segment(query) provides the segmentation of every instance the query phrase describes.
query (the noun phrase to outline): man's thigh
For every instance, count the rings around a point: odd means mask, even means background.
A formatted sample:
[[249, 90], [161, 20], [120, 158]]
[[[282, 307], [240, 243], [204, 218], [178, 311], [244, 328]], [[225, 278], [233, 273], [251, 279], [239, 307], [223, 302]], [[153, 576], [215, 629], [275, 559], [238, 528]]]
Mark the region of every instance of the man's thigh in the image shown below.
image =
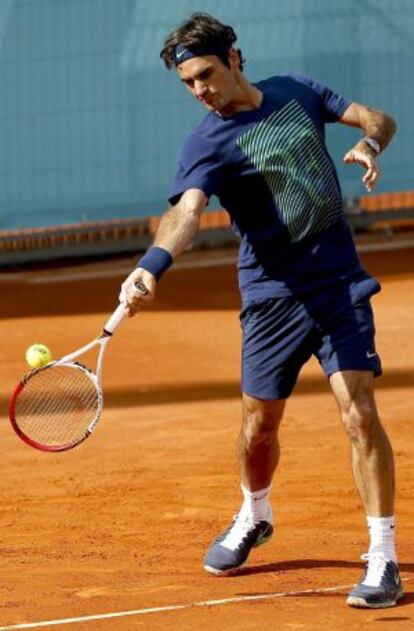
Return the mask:
[[313, 338], [314, 332], [314, 322], [302, 303], [292, 297], [270, 299], [250, 306], [242, 312], [240, 316], [243, 334], [242, 351], [242, 391], [255, 398], [271, 400], [288, 398], [294, 387], [301, 367], [310, 358], [315, 342]]
[[320, 332], [318, 345], [315, 349], [315, 353], [327, 377], [339, 371], [368, 371], [377, 376], [382, 373], [381, 362], [375, 347], [375, 329], [373, 313], [369, 298], [365, 298], [354, 304], [349, 300], [345, 301], [342, 308], [332, 306], [331, 316], [318, 328]]

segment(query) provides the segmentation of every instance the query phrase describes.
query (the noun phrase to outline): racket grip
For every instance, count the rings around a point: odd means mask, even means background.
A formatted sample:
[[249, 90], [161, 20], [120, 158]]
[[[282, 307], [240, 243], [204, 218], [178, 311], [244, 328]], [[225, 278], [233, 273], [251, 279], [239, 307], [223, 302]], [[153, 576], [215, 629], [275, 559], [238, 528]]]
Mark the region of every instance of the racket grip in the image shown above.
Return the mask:
[[127, 309], [126, 305], [122, 301], [117, 308], [107, 321], [104, 327], [104, 330], [106, 333], [113, 334], [119, 325], [127, 314]]

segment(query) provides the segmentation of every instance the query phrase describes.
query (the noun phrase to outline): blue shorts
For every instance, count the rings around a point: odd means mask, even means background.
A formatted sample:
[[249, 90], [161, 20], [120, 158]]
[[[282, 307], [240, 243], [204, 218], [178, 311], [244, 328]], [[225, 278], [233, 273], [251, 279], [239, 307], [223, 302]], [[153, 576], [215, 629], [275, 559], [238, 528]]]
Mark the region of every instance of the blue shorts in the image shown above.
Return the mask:
[[338, 285], [322, 293], [299, 299], [293, 296], [272, 298], [248, 306], [239, 314], [243, 332], [242, 355], [242, 391], [259, 399], [286, 399], [291, 393], [296, 383], [300, 370], [313, 354], [317, 357], [327, 377], [338, 371], [349, 370], [372, 371], [376, 377], [382, 373], [380, 359], [375, 349], [375, 330], [372, 310], [369, 297], [380, 290], [380, 284], [374, 279], [365, 277], [362, 281]]

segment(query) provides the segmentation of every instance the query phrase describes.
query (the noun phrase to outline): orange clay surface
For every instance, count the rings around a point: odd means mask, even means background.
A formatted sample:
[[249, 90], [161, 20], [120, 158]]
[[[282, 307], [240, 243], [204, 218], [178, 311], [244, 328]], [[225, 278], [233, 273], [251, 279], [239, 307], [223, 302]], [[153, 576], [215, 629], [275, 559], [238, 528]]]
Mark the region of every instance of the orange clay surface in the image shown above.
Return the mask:
[[[399, 606], [389, 610], [355, 610], [345, 606], [345, 592], [361, 576], [360, 554], [366, 552], [367, 540], [364, 517], [352, 480], [349, 447], [338, 419], [337, 408], [315, 360], [303, 368], [298, 386], [288, 405], [281, 432], [282, 456], [272, 496], [277, 532], [269, 544], [254, 550], [242, 575], [220, 579], [203, 572], [202, 559], [209, 542], [228, 524], [240, 503], [235, 447], [240, 422], [238, 297], [234, 265], [170, 272], [160, 286], [156, 306], [123, 323], [107, 350], [104, 378], [106, 402], [103, 418], [91, 438], [74, 451], [58, 455], [41, 453], [23, 444], [14, 434], [7, 420], [7, 399], [18, 378], [26, 369], [23, 355], [27, 346], [38, 341], [49, 345], [55, 357], [72, 350], [94, 337], [116, 304], [122, 273], [115, 277], [117, 267], [132, 264], [132, 260], [96, 262], [58, 270], [24, 270], [0, 273], [1, 296], [1, 447], [0, 626], [170, 606], [241, 597], [240, 602], [183, 608], [116, 618], [66, 623], [56, 628], [88, 631], [147, 629], [152, 631], [247, 630], [414, 630], [414, 437], [414, 337], [414, 250], [364, 255], [364, 265], [381, 279], [384, 291], [374, 298], [378, 346], [386, 372], [377, 382], [377, 400], [384, 424], [394, 445], [397, 470], [398, 549], [406, 596]], [[84, 271], [110, 275], [106, 278], [73, 282], [58, 275]]]

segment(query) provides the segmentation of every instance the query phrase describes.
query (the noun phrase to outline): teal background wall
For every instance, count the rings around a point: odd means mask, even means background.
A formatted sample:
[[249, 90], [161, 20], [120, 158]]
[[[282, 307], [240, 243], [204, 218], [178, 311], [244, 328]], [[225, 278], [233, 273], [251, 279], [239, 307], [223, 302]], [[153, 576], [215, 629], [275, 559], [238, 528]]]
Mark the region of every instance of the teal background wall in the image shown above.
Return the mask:
[[[414, 130], [412, 108], [414, 93], [414, 0], [203, 0], [8, 0], [0, 0], [0, 141], [0, 230], [159, 213], [164, 209], [181, 139], [204, 114], [202, 107], [191, 99], [173, 73], [165, 70], [158, 54], [165, 36], [186, 16], [196, 10], [208, 11], [235, 27], [246, 62], [245, 73], [252, 80], [290, 70], [312, 75], [353, 99], [393, 113], [400, 130], [392, 146], [381, 159], [383, 175], [378, 191], [413, 189]], [[359, 167], [341, 165], [343, 153], [358, 138], [358, 131], [331, 124], [327, 140], [337, 163], [345, 197], [364, 194]]]

